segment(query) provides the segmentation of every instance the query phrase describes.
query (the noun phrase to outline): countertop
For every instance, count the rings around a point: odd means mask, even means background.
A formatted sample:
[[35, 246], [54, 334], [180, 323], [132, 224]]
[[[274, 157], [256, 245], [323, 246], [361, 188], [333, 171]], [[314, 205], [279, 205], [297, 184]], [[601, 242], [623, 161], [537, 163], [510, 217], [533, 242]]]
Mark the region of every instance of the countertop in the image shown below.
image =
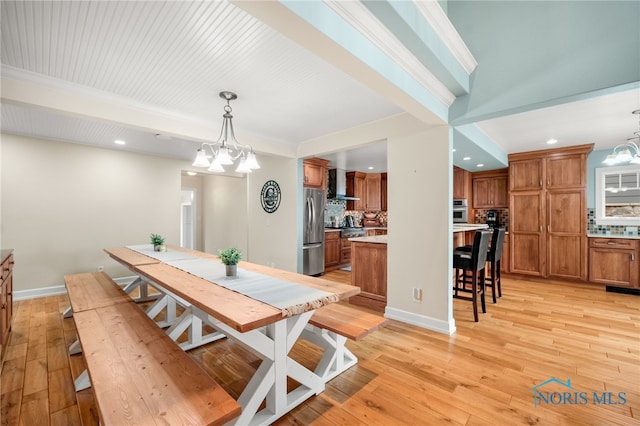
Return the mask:
[[595, 238], [616, 239], [632, 239], [636, 240], [640, 239], [640, 235], [623, 235], [615, 234], [617, 235], [596, 234], [588, 233], [587, 236], [589, 238]]
[[349, 238], [349, 241], [354, 242], [370, 243], [381, 244], [387, 244], [387, 235], [378, 235], [374, 236], [370, 236], [360, 237]]
[[474, 231], [483, 229], [487, 229], [489, 228], [487, 224], [478, 224], [458, 223], [454, 223], [453, 226], [453, 231], [454, 233], [461, 232]]

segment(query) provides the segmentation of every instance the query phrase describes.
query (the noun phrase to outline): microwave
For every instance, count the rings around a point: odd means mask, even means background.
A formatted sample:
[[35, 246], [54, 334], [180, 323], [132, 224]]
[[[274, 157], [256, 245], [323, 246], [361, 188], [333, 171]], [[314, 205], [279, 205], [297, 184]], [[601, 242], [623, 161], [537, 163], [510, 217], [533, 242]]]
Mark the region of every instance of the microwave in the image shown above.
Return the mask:
[[453, 207], [452, 211], [453, 217], [453, 223], [468, 223], [468, 203], [467, 199], [453, 199]]

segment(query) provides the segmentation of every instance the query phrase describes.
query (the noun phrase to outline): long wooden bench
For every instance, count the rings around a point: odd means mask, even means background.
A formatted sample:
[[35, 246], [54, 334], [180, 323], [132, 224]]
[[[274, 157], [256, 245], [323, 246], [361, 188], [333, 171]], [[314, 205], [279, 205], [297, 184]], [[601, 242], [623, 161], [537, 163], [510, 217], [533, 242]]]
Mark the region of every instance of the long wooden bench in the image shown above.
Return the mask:
[[343, 372], [357, 363], [357, 357], [345, 347], [347, 338], [356, 341], [361, 339], [389, 323], [389, 320], [378, 315], [373, 314], [339, 303], [334, 303], [317, 309], [310, 320], [307, 329], [303, 332], [302, 337], [316, 344], [324, 349], [323, 355], [314, 372], [324, 379], [325, 383]]
[[104, 273], [65, 275], [68, 292], [79, 340], [87, 365], [86, 379], [90, 381], [102, 423], [106, 425], [137, 424], [175, 424], [212, 425], [223, 424], [239, 415], [241, 411], [239, 404], [186, 353], [172, 340], [128, 297], [124, 300], [108, 287], [120, 288]]

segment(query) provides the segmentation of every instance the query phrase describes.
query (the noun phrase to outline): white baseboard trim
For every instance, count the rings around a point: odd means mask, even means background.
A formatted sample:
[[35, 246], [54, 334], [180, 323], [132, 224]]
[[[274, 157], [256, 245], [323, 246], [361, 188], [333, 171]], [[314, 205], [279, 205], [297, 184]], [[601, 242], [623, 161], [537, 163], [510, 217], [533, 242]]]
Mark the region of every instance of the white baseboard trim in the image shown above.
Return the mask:
[[430, 330], [449, 335], [453, 334], [456, 330], [455, 321], [453, 318], [449, 322], [434, 318], [386, 306], [385, 311], [385, 317], [420, 327]]
[[[22, 290], [14, 290], [13, 295], [13, 300], [18, 301], [39, 298], [62, 294], [66, 294], [66, 288], [63, 284], [58, 286], [46, 287], [34, 289]], [[130, 276], [128, 277], [114, 278], [113, 280], [122, 287], [128, 284], [138, 278], [138, 276]]]

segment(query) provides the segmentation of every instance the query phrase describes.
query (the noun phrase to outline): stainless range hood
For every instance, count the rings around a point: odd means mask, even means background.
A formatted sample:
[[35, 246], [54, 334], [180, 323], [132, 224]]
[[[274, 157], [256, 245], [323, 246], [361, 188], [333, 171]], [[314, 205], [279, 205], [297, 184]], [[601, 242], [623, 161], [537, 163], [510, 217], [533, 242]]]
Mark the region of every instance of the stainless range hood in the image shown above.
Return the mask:
[[351, 197], [346, 195], [346, 171], [341, 169], [330, 169], [328, 173], [328, 185], [327, 198], [337, 200], [357, 201], [360, 199], [356, 197]]

